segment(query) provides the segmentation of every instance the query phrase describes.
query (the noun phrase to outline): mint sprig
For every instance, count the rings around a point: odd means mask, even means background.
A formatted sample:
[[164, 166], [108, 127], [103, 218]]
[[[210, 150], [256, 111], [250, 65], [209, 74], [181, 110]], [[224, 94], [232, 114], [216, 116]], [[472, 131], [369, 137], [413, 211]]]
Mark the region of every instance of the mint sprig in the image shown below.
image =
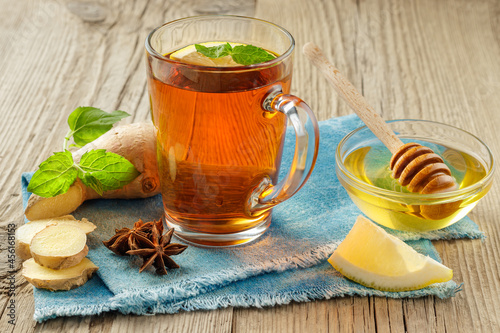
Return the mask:
[[75, 143], [70, 145], [80, 147], [94, 140], [112, 128], [113, 124], [130, 115], [122, 111], [115, 111], [108, 113], [94, 107], [78, 107], [68, 118], [69, 131], [65, 138], [63, 152], [56, 152], [45, 161], [41, 163], [38, 170], [34, 173], [27, 190], [42, 197], [52, 197], [66, 192], [78, 177], [86, 186], [91, 188], [101, 195], [106, 191], [118, 189], [128, 184], [140, 174], [131, 162], [119, 155], [101, 149], [91, 150], [82, 155], [79, 163], [75, 162], [71, 153], [67, 149], [69, 141], [72, 137]]
[[227, 56], [231, 56], [234, 61], [239, 64], [244, 65], [248, 65], [260, 63], [272, 60], [276, 57], [275, 56], [263, 49], [252, 45], [238, 45], [233, 47], [228, 43], [217, 45], [218, 46], [209, 47], [199, 44], [195, 44], [195, 47], [198, 52], [212, 59]]

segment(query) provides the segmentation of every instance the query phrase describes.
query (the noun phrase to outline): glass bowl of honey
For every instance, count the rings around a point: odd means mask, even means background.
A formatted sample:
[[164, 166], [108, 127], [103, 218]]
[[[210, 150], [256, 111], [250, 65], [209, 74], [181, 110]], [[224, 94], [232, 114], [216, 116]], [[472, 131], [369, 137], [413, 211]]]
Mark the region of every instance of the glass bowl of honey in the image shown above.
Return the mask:
[[[384, 226], [398, 230], [421, 232], [444, 228], [460, 220], [470, 212], [491, 187], [495, 166], [493, 155], [487, 145], [474, 135], [456, 127], [432, 121], [402, 119], [387, 122], [389, 126], [404, 143], [415, 142], [430, 148], [441, 157], [450, 170], [458, 186], [454, 191], [428, 194], [412, 193], [398, 183], [391, 175], [389, 164], [392, 154], [366, 126], [356, 129], [342, 139], [335, 152], [337, 177], [354, 203], [367, 217]], [[441, 214], [426, 214], [425, 211], [437, 211]]]

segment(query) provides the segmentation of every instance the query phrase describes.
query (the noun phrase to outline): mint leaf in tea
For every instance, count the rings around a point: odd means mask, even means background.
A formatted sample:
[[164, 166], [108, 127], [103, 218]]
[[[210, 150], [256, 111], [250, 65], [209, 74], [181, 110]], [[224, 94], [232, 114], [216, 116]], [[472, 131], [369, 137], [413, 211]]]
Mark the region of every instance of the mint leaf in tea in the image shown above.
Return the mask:
[[255, 64], [269, 61], [276, 58], [273, 53], [252, 45], [224, 42], [208, 42], [201, 44], [193, 44], [174, 52], [168, 56], [172, 59], [181, 61], [186, 63], [205, 66], [226, 67]]
[[250, 45], [239, 45], [234, 47], [230, 53], [233, 60], [238, 63], [244, 65], [248, 65], [260, 63], [264, 62], [269, 61], [275, 58], [272, 54], [261, 48]]
[[212, 58], [218, 58], [230, 55], [232, 51], [232, 47], [229, 43], [225, 43], [217, 46], [209, 47], [199, 44], [195, 44], [196, 51], [202, 54], [207, 57]]

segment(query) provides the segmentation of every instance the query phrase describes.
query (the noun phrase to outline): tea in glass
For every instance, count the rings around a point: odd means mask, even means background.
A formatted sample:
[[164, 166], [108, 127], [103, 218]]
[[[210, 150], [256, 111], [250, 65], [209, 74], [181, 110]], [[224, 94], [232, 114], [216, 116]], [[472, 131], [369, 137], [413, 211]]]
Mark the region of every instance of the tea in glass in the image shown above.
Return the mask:
[[[291, 81], [293, 40], [283, 29], [266, 22], [249, 18], [222, 16], [208, 16], [183, 19], [163, 26], [152, 32], [147, 41], [147, 69], [152, 118], [156, 131], [161, 190], [167, 225], [176, 229], [176, 234], [189, 241], [205, 245], [225, 246], [243, 243], [260, 236], [269, 227], [272, 206], [287, 199], [301, 187], [312, 170], [317, 152], [318, 134], [314, 115], [300, 99], [289, 95]], [[281, 189], [277, 187], [288, 116], [281, 108], [289, 104], [288, 118], [303, 113], [311, 115], [297, 139], [303, 142], [298, 152], [310, 157], [304, 165], [295, 165], [296, 172], [290, 172]], [[212, 59], [197, 52], [195, 44], [211, 47], [228, 43], [234, 47], [240, 45], [253, 45], [257, 43], [272, 56], [270, 61], [249, 65], [238, 64], [229, 56]], [[183, 41], [171, 41], [176, 32], [184, 29], [187, 36], [196, 35], [195, 43], [184, 44], [190, 38], [179, 38]], [[212, 31], [211, 39], [200, 40], [198, 34], [205, 34]], [[254, 34], [260, 31], [265, 32], [264, 37]], [[244, 26], [248, 33], [241, 33]], [[222, 30], [215, 30], [218, 25]]]

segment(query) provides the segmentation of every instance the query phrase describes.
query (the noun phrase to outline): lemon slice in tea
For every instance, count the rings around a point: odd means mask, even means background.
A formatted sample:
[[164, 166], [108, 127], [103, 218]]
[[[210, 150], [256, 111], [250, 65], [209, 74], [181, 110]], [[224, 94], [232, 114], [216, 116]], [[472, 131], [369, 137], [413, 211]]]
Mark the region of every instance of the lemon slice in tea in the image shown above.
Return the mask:
[[[213, 59], [206, 56], [196, 51], [195, 44], [192, 44], [170, 54], [170, 58], [173, 60], [179, 61], [190, 64], [203, 66], [218, 67], [225, 67], [242, 66], [235, 62], [230, 55], [218, 58]], [[227, 43], [228, 42], [206, 42], [200, 44], [207, 47], [212, 47]], [[229, 43], [233, 47], [239, 45], [245, 45], [240, 43]]]
[[452, 270], [432, 259], [417, 252], [411, 247], [396, 237], [390, 234], [366, 218], [359, 216], [353, 227], [345, 239], [338, 247], [328, 260], [333, 267], [347, 278], [365, 286], [384, 291], [404, 291], [420, 289], [434, 283], [450, 281], [453, 275]]

